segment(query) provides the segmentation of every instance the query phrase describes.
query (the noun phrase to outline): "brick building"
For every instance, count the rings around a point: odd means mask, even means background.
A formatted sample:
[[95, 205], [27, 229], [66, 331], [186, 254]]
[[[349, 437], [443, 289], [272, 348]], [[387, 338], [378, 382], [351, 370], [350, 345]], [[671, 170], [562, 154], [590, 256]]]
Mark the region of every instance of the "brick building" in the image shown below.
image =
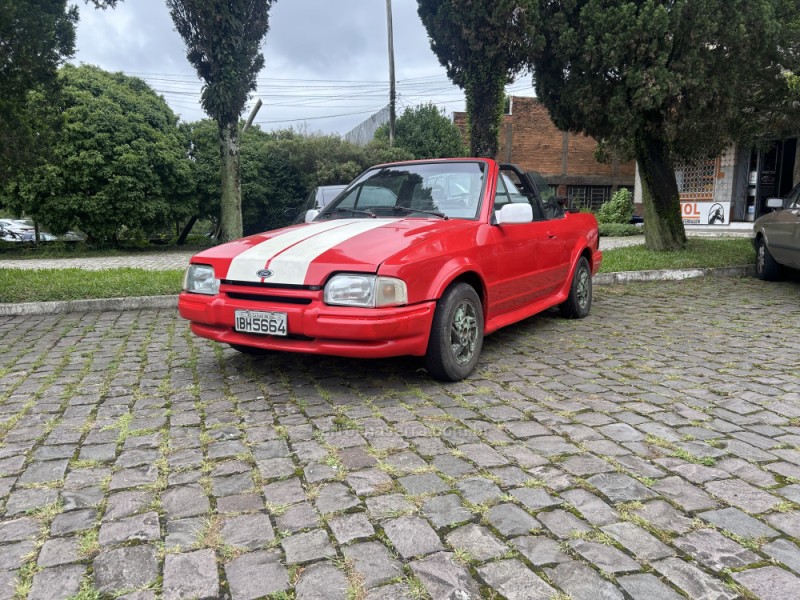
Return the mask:
[[[635, 162], [623, 162], [615, 161], [606, 164], [597, 162], [594, 156], [597, 143], [594, 139], [583, 135], [560, 131], [551, 120], [546, 109], [535, 97], [510, 97], [500, 137], [500, 149], [497, 157], [499, 161], [520, 165], [525, 170], [534, 170], [540, 172], [551, 186], [558, 189], [556, 194], [569, 197], [572, 206], [596, 208], [611, 197], [612, 192], [624, 187], [633, 190], [635, 178]], [[467, 136], [467, 114], [458, 111], [454, 116], [454, 122]]]

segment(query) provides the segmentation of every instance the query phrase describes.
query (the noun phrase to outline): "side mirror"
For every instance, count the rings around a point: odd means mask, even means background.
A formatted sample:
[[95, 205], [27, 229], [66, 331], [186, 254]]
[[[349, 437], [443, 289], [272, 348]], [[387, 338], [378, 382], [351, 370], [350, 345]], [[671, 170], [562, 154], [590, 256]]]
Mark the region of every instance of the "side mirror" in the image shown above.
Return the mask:
[[774, 209], [783, 209], [783, 198], [768, 198], [766, 201], [767, 208]]
[[500, 210], [495, 212], [495, 217], [497, 225], [510, 224], [532, 223], [533, 219], [533, 212], [531, 204], [526, 203], [513, 203], [505, 204]]
[[313, 210], [309, 210], [305, 213], [305, 217], [304, 221], [305, 223], [309, 223], [313, 221], [318, 215], [320, 211], [315, 209], [311, 209]]

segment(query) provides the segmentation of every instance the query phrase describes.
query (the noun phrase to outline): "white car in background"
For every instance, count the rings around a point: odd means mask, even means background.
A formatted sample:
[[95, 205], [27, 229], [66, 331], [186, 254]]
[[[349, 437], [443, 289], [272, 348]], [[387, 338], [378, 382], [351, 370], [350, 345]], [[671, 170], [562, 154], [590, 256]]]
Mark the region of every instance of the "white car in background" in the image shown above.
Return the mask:
[[303, 222], [308, 211], [313, 210], [320, 211], [339, 195], [339, 193], [347, 187], [346, 185], [328, 185], [326, 186], [320, 186], [313, 188], [306, 198], [306, 200], [294, 222], [298, 224]]
[[10, 219], [0, 219], [0, 238], [6, 241], [32, 241], [34, 238], [34, 228], [18, 220]]

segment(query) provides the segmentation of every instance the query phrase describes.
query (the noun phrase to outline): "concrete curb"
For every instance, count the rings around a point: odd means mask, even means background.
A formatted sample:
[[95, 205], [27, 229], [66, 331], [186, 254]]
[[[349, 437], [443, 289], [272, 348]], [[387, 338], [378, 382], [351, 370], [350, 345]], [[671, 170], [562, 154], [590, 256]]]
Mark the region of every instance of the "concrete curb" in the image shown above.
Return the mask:
[[755, 271], [755, 265], [744, 265], [746, 266], [711, 268], [700, 268], [665, 270], [653, 270], [605, 273], [596, 275], [593, 279], [593, 284], [599, 286], [639, 282], [660, 281], [677, 281], [694, 278], [707, 277], [739, 277], [752, 276]]
[[[146, 309], [177, 309], [178, 295], [156, 296], [41, 302], [10, 304], [0, 304], [0, 316], [14, 316], [37, 315], [81, 312], [141, 310]], [[639, 282], [662, 281], [678, 281], [692, 278], [709, 277], [737, 277], [752, 276], [754, 272], [754, 264], [745, 266], [701, 269], [657, 270], [605, 273], [596, 275], [593, 279], [594, 286], [603, 286]]]
[[119, 311], [147, 309], [177, 309], [178, 296], [173, 294], [168, 296], [154, 296], [63, 301], [38, 302], [11, 304], [0, 304], [0, 316], [40, 315], [45, 314], [55, 314], [76, 312]]

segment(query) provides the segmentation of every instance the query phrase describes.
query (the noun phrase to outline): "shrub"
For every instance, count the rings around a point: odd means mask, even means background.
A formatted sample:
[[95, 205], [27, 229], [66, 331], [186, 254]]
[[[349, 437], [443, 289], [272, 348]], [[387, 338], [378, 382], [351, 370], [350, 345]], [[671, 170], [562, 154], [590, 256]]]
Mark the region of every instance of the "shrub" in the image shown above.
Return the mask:
[[630, 223], [634, 210], [634, 206], [632, 196], [629, 190], [623, 188], [614, 193], [611, 199], [600, 207], [596, 214], [597, 219], [599, 223], [605, 223], [626, 224]]
[[642, 227], [630, 224], [614, 223], [599, 223], [599, 235], [602, 237], [622, 237], [640, 235], [645, 234]]

